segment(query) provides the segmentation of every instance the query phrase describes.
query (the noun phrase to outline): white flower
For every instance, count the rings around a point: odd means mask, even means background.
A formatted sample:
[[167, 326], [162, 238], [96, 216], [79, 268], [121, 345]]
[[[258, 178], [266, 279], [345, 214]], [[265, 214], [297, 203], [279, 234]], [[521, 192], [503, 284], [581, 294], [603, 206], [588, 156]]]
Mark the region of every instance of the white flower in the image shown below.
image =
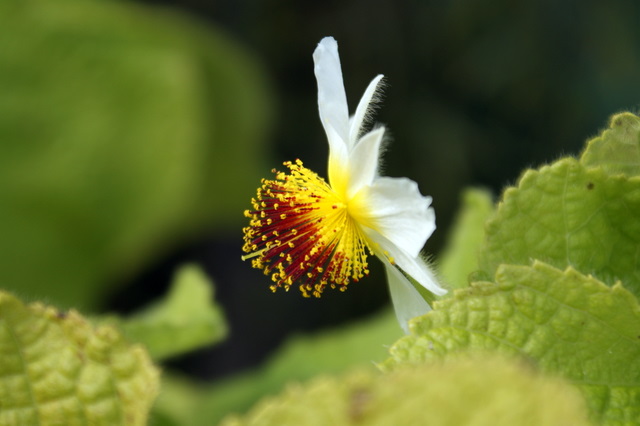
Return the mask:
[[319, 297], [326, 286], [345, 290], [349, 281], [357, 281], [368, 274], [367, 253], [372, 253], [382, 260], [386, 269], [393, 303], [400, 323], [406, 332], [408, 319], [426, 313], [430, 308], [405, 274], [437, 296], [446, 293], [420, 255], [420, 251], [435, 228], [435, 216], [430, 197], [421, 196], [416, 183], [406, 178], [379, 177], [377, 171], [385, 128], [380, 126], [366, 133], [363, 126], [370, 113], [370, 108], [383, 77], [379, 75], [369, 84], [353, 116], [349, 116], [336, 40], [328, 36], [320, 42], [313, 55], [318, 86], [318, 104], [321, 121], [329, 141], [328, 183], [298, 161], [285, 163], [290, 173], [276, 172], [276, 180], [264, 180], [253, 203], [253, 210], [244, 213], [251, 219], [249, 227], [244, 228], [246, 259], [253, 257], [252, 265], [263, 270], [273, 279], [272, 291], [283, 286], [287, 291], [293, 283], [298, 282], [303, 295]]

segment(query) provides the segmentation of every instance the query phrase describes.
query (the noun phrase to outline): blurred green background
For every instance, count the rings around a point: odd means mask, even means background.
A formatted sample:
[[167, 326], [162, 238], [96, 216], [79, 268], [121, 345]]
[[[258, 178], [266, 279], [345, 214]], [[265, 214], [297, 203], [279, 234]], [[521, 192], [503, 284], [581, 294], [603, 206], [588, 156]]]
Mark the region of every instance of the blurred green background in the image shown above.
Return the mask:
[[261, 179], [286, 160], [301, 158], [308, 167], [324, 175], [328, 145], [318, 118], [311, 53], [322, 36], [333, 35], [339, 42], [347, 94], [353, 109], [370, 79], [380, 72], [387, 76], [387, 86], [376, 119], [388, 126], [392, 139], [385, 157], [384, 174], [416, 179], [423, 193], [433, 196], [438, 228], [425, 250], [437, 258], [465, 185], [487, 186], [497, 195], [503, 186], [516, 180], [521, 170], [579, 150], [586, 138], [595, 134], [611, 114], [623, 110], [637, 111], [640, 100], [640, 3], [631, 0], [599, 1], [352, 1], [219, 1], [3, 0], [0, 9], [0, 284], [22, 297], [95, 312], [108, 311], [131, 312], [165, 292], [176, 266], [188, 261], [200, 262], [217, 284], [216, 296], [229, 319], [230, 337], [223, 345], [182, 358], [173, 364], [201, 379], [225, 376], [258, 363], [290, 334], [344, 324], [378, 311], [389, 305], [384, 275], [376, 263], [370, 277], [343, 293], [328, 293], [320, 299], [302, 299], [297, 291], [270, 293], [268, 279], [240, 260], [244, 211]]

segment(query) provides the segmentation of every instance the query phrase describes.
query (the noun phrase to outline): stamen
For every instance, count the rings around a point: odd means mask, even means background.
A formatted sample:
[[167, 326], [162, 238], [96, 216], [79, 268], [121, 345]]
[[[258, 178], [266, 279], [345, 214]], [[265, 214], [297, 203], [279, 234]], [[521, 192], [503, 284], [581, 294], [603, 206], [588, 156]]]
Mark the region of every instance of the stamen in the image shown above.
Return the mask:
[[243, 230], [245, 243], [242, 250], [248, 255], [241, 256], [243, 260], [253, 258], [252, 266], [263, 270], [266, 275], [270, 275], [275, 284], [270, 287], [272, 291], [282, 286], [287, 292], [293, 283], [299, 282], [302, 295], [320, 297], [327, 285], [344, 291], [349, 282], [358, 280], [368, 275], [367, 250], [371, 255], [371, 250], [358, 226], [350, 215], [346, 204], [321, 177], [303, 166], [300, 160], [283, 163], [290, 170], [288, 174], [274, 170], [275, 180], [262, 179], [262, 186], [258, 189], [256, 198], [252, 199], [253, 210], [244, 212], [251, 222]]

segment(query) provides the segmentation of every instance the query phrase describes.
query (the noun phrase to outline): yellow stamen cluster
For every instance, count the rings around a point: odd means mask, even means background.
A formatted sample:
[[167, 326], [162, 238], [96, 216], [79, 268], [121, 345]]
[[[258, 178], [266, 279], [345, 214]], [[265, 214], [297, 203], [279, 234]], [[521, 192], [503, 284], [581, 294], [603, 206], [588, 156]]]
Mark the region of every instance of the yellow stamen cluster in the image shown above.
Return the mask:
[[300, 160], [283, 163], [289, 170], [289, 174], [273, 170], [276, 176], [274, 180], [263, 179], [256, 197], [252, 199], [253, 210], [244, 212], [250, 220], [249, 226], [243, 228], [245, 243], [242, 250], [247, 254], [242, 259], [252, 258], [252, 266], [263, 270], [266, 275], [270, 275], [275, 284], [271, 286], [272, 292], [281, 287], [288, 291], [291, 285], [297, 282], [303, 295], [319, 297], [326, 286], [345, 290], [349, 281], [357, 281], [369, 273], [367, 259], [368, 245], [360, 229], [348, 212], [348, 202], [341, 199], [325, 180], [304, 166]]

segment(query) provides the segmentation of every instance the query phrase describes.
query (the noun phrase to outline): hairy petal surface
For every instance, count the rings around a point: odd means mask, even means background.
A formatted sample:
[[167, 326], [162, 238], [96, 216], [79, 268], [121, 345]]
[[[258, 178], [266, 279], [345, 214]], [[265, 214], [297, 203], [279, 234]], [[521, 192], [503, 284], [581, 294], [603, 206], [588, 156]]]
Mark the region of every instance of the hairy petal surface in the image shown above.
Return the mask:
[[361, 99], [357, 107], [355, 114], [351, 117], [350, 122], [349, 141], [348, 143], [350, 148], [354, 148], [363, 129], [362, 128], [365, 122], [371, 113], [371, 109], [375, 103], [377, 93], [382, 85], [381, 82], [384, 76], [380, 74], [371, 81]]
[[332, 37], [326, 37], [321, 40], [313, 54], [314, 64], [314, 70], [317, 82], [318, 90], [318, 104], [321, 121], [329, 137], [328, 125], [332, 126], [335, 131], [346, 145], [349, 137], [349, 116], [346, 96], [343, 81], [337, 43]]

